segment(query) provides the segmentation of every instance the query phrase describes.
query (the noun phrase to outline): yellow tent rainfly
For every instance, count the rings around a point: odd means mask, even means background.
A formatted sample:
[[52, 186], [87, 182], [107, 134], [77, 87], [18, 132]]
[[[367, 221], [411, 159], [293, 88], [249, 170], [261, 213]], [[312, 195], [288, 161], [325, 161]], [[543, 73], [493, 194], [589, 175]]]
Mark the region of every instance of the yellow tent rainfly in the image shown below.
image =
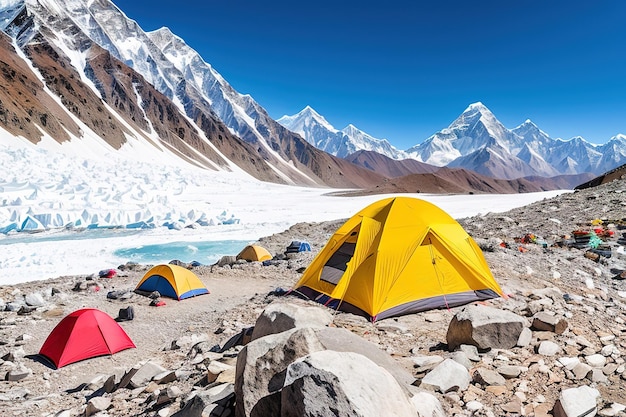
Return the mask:
[[263, 261], [272, 259], [272, 255], [264, 248], [260, 246], [256, 245], [247, 245], [236, 257], [236, 259], [241, 259], [249, 261]]
[[147, 292], [158, 291], [161, 295], [175, 299], [180, 300], [203, 294], [209, 294], [208, 290], [197, 276], [191, 271], [183, 267], [171, 264], [162, 264], [153, 267], [147, 272], [137, 285], [135, 291], [140, 291]]
[[479, 247], [456, 220], [435, 205], [422, 200], [406, 197], [396, 197], [381, 200], [368, 206], [346, 221], [335, 233], [307, 268], [294, 288], [295, 292], [333, 308], [365, 315], [373, 321], [433, 309], [451, 307], [502, 296], [502, 291], [492, 275]]

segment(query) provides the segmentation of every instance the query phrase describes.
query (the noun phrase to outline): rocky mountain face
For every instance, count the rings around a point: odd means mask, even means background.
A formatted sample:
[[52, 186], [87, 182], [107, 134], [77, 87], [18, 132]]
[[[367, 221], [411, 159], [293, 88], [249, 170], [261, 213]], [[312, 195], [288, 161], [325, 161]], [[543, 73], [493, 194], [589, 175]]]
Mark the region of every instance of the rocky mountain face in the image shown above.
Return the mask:
[[0, 127], [38, 144], [44, 134], [60, 142], [87, 135], [99, 138], [117, 150], [131, 138], [150, 141], [156, 146], [203, 167], [222, 170], [242, 170], [261, 180], [283, 183], [319, 186], [358, 187], [380, 180], [381, 176], [319, 150], [271, 119], [251, 97], [239, 94], [194, 51], [166, 28], [147, 34], [108, 0], [86, 2], [79, 0], [59, 1], [17, 0], [0, 3], [0, 28], [4, 33], [1, 41], [3, 86], [1, 90]]
[[318, 148], [338, 157], [349, 159], [350, 154], [360, 151], [372, 151], [396, 160], [408, 157], [403, 152], [397, 149], [385, 139], [377, 139], [350, 124], [342, 130], [337, 130], [322, 116], [308, 105], [300, 112], [292, 116], [285, 115], [277, 120], [277, 122], [306, 139], [310, 143]]
[[600, 185], [624, 178], [625, 178], [626, 174], [626, 163], [612, 170], [607, 172], [584, 183], [580, 183], [575, 189], [580, 190], [588, 188], [596, 187]]
[[438, 132], [423, 142], [407, 150], [409, 156], [423, 162], [435, 165], [468, 169], [492, 177], [509, 179], [532, 176], [551, 177], [564, 174], [592, 173], [597, 175], [610, 170], [626, 161], [626, 143], [624, 135], [618, 135], [612, 138], [604, 145], [593, 145], [579, 136], [568, 140], [552, 139], [529, 120], [511, 130], [503, 126], [488, 108], [481, 103], [473, 103], [449, 127]]

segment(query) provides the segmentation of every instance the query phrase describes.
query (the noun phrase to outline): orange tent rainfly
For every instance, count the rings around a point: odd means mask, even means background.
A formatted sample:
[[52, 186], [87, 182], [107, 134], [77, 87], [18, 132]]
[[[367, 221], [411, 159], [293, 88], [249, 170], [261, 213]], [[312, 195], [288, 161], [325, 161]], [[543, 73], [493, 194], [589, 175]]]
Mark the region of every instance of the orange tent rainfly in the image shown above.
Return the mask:
[[189, 298], [195, 296], [210, 293], [198, 277], [191, 271], [183, 267], [171, 264], [162, 264], [154, 267], [147, 272], [138, 284], [135, 290], [148, 292], [157, 291], [163, 296], [169, 297], [178, 300]]
[[241, 259], [249, 261], [263, 261], [272, 259], [272, 255], [264, 248], [260, 246], [256, 245], [247, 245], [236, 257], [236, 259]]
[[79, 361], [103, 355], [110, 355], [129, 348], [135, 348], [135, 345], [126, 333], [114, 319], [102, 311], [95, 309], [82, 309], [71, 313], [61, 320], [48, 337], [41, 348], [39, 354], [47, 358], [58, 368]]
[[374, 320], [432, 309], [456, 306], [476, 301], [502, 296], [502, 291], [492, 275], [479, 247], [458, 222], [442, 210], [429, 202], [409, 197], [397, 197], [380, 200], [366, 207], [345, 222], [335, 233], [307, 268], [293, 291], [336, 309], [362, 314]]

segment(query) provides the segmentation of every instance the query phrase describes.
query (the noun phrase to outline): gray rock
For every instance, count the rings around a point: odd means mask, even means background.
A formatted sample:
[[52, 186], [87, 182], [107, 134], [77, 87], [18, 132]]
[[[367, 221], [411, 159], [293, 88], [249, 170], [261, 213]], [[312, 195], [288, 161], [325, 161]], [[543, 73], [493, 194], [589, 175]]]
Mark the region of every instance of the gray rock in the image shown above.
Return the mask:
[[605, 365], [602, 370], [605, 375], [610, 375], [616, 372], [619, 366], [618, 364], [614, 363], [610, 363], [606, 365]]
[[553, 411], [554, 417], [592, 417], [596, 415], [597, 411], [597, 399], [599, 396], [599, 391], [588, 386], [581, 386], [579, 387], [566, 389], [562, 391], [559, 398], [556, 402]]
[[159, 391], [156, 401], [156, 405], [161, 405], [169, 403], [174, 401], [178, 398], [182, 396], [183, 394], [182, 390], [178, 387], [174, 385], [167, 387], [167, 389]]
[[465, 353], [461, 351], [456, 351], [451, 353], [448, 357], [453, 360], [464, 366], [465, 368], [469, 370], [473, 365], [472, 363]]
[[507, 379], [516, 378], [526, 369], [520, 366], [508, 365], [503, 365], [505, 366], [500, 366], [497, 368], [497, 372], [505, 378]]
[[362, 355], [349, 352], [338, 352], [327, 350], [315, 352], [294, 362], [288, 366], [281, 396], [280, 417], [308, 417], [328, 415], [330, 409], [334, 415], [349, 416], [376, 417], [386, 415], [414, 417], [416, 413], [405, 392], [391, 374]]
[[557, 360], [565, 367], [565, 368], [571, 371], [574, 367], [580, 363], [580, 360], [576, 357], [562, 357]]
[[493, 370], [481, 367], [479, 367], [473, 372], [472, 377], [473, 381], [478, 383], [484, 386], [502, 386], [506, 384], [505, 378], [497, 372]]
[[521, 347], [525, 347], [529, 346], [532, 341], [532, 332], [529, 328], [525, 327], [524, 327], [521, 332], [519, 337], [516, 343], [516, 346]]
[[455, 315], [449, 325], [446, 338], [449, 350], [453, 351], [459, 346], [463, 344], [473, 345], [482, 350], [494, 348], [502, 348], [507, 349], [515, 346], [526, 323], [524, 318], [514, 313], [507, 311], [484, 306], [472, 306], [466, 307]]
[[111, 399], [106, 397], [99, 396], [91, 398], [87, 403], [87, 406], [85, 410], [85, 414], [87, 417], [100, 412], [108, 409], [112, 405]]
[[433, 355], [429, 356], [420, 356], [412, 357], [411, 359], [415, 367], [415, 371], [418, 373], [424, 372], [433, 369], [437, 365], [442, 362], [443, 362], [444, 358], [438, 355]]
[[226, 256], [222, 256], [214, 265], [221, 267], [228, 265], [232, 265], [236, 263], [237, 261], [237, 256], [227, 255]]
[[36, 293], [31, 293], [26, 295], [24, 299], [26, 305], [34, 307], [40, 307], [45, 305], [46, 303], [41, 293], [35, 292]]
[[0, 394], [0, 402], [9, 401], [22, 400], [32, 393], [28, 389], [21, 387], [14, 386], [7, 391]]
[[609, 357], [607, 356], [620, 356], [620, 350], [613, 344], [609, 344], [607, 345], [602, 347], [602, 348], [600, 352], [603, 356]]
[[395, 333], [404, 334], [409, 333], [409, 328], [402, 324], [392, 321], [388, 320], [384, 320], [376, 323], [376, 329], [391, 333]]
[[175, 371], [171, 371], [167, 370], [155, 375], [152, 379], [155, 383], [160, 384], [166, 384], [174, 381], [177, 380], [177, 376]]
[[153, 362], [148, 361], [137, 369], [137, 371], [130, 379], [130, 386], [134, 388], [140, 387], [145, 385], [153, 379], [154, 377], [163, 373], [167, 370], [161, 366]]
[[430, 323], [436, 322], [440, 322], [444, 320], [444, 316], [441, 313], [437, 312], [425, 312], [427, 313], [423, 313], [423, 319], [427, 322], [432, 322]]
[[23, 366], [19, 367], [8, 371], [5, 377], [6, 382], [7, 381], [19, 381], [24, 379], [28, 377], [32, 374], [32, 370], [29, 369]]
[[331, 323], [333, 318], [329, 311], [320, 307], [314, 306], [306, 306], [282, 302], [272, 302], [257, 319], [252, 335], [252, 341], [267, 335], [279, 333], [290, 329], [306, 327], [326, 327]]
[[207, 368], [207, 379], [210, 384], [216, 380], [217, 380], [218, 376], [224, 372], [234, 370], [234, 366], [218, 361], [212, 361]]
[[605, 366], [606, 364], [606, 357], [601, 354], [593, 354], [595, 355], [590, 355], [585, 357], [585, 360], [591, 367], [596, 368], [601, 368]]
[[420, 387], [425, 388], [431, 388], [445, 394], [450, 391], [463, 391], [468, 388], [470, 381], [470, 375], [467, 369], [462, 365], [451, 359], [446, 359], [431, 371], [422, 379]]
[[533, 315], [543, 310], [548, 307], [550, 307], [553, 305], [553, 301], [551, 299], [545, 298], [540, 298], [542, 299], [530, 301], [527, 305], [526, 307], [529, 312]]
[[626, 405], [625, 405], [618, 403], [613, 403], [606, 407], [604, 408], [598, 412], [598, 414], [604, 417], [611, 417], [620, 415], [620, 413], [624, 412], [626, 409]]
[[585, 378], [591, 373], [593, 368], [592, 368], [587, 364], [583, 363], [579, 363], [574, 366], [571, 370], [576, 380], [580, 380]]
[[557, 334], [562, 334], [566, 330], [568, 326], [568, 322], [564, 319], [560, 318], [547, 312], [543, 311], [538, 313], [533, 316], [532, 329], [542, 331], [548, 331], [553, 332]]
[[609, 382], [607, 376], [603, 373], [601, 369], [593, 368], [595, 369], [592, 369], [591, 377], [591, 381], [597, 384], [598, 383], [605, 383]]
[[172, 415], [172, 417], [198, 417], [228, 415], [224, 412], [220, 413], [216, 412], [216, 408], [228, 409], [232, 408], [235, 398], [234, 388], [232, 384], [221, 384], [204, 391], [197, 392], [189, 399], [185, 402], [183, 407], [177, 412]]
[[538, 353], [545, 356], [553, 356], [560, 352], [561, 350], [560, 346], [557, 344], [551, 341], [547, 340], [541, 342], [538, 348]]
[[24, 302], [18, 301], [12, 301], [14, 302], [10, 302], [5, 305], [5, 310], [8, 311], [12, 312], [16, 312], [25, 305]]
[[590, 341], [583, 336], [577, 335], [574, 339], [577, 344], [583, 347], [592, 347], [593, 345]]
[[413, 406], [417, 412], [418, 417], [447, 417], [447, 416], [440, 402], [435, 395], [427, 391], [420, 390], [415, 392], [414, 392], [410, 399]]
[[461, 345], [460, 347], [459, 345], [459, 350], [465, 354], [469, 360], [473, 361], [474, 362], [479, 362], [481, 361], [481, 357], [479, 355], [477, 347], [473, 345]]
[[345, 329], [326, 327], [321, 328], [306, 328], [294, 329], [256, 339], [243, 347], [237, 358], [235, 381], [236, 400], [236, 416], [250, 416], [254, 408], [256, 415], [277, 415], [280, 411], [280, 390], [282, 389], [285, 371], [292, 362], [311, 353], [324, 350], [349, 351], [361, 354], [385, 369], [394, 376], [401, 386], [408, 386], [416, 379], [388, 355], [376, 346]]

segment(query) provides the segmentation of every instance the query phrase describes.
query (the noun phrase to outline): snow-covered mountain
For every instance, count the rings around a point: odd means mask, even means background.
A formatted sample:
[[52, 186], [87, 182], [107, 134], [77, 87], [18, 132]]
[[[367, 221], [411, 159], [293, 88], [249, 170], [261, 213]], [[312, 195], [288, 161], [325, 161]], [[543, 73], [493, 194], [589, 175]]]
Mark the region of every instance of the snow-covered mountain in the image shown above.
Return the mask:
[[145, 141], [193, 164], [215, 170], [239, 170], [265, 181], [313, 186], [364, 187], [380, 182], [385, 175], [350, 162], [346, 157], [357, 152], [375, 152], [394, 160], [410, 158], [436, 166], [455, 166], [502, 178], [517, 178], [521, 176], [553, 176], [558, 174], [601, 173], [623, 163], [626, 154], [624, 135], [618, 135], [602, 146], [591, 145], [580, 137], [569, 140], [552, 139], [529, 120], [510, 131], [481, 103], [473, 103], [449, 126], [407, 151], [398, 150], [385, 139], [377, 139], [351, 125], [339, 131], [309, 106], [294, 116], [284, 116], [277, 122], [250, 96], [236, 92], [225, 79], [192, 48], [166, 28], [146, 33], [109, 0], [0, 0], [0, 44], [3, 68], [1, 75], [4, 88], [0, 90], [0, 128], [37, 144], [46, 135], [61, 143], [94, 136], [115, 150], [126, 148], [134, 140]]
[[377, 139], [350, 124], [341, 130], [336, 129], [322, 116], [308, 105], [303, 110], [293, 116], [285, 115], [276, 121], [288, 129], [300, 135], [311, 144], [322, 150], [336, 156], [344, 158], [358, 151], [373, 151], [393, 159], [406, 159], [406, 154], [393, 146], [385, 139]]
[[411, 158], [437, 166], [444, 166], [464, 168], [486, 175], [510, 179], [528, 176], [536, 176], [551, 177], [562, 174], [579, 174], [587, 172], [600, 174], [626, 162], [626, 148], [623, 135], [614, 136], [607, 144], [600, 146], [592, 144], [580, 137], [576, 137], [569, 140], [553, 139], [529, 120], [510, 130], [503, 126], [487, 107], [480, 102], [471, 104], [449, 127], [436, 133], [421, 143], [405, 151]]
[[620, 166], [626, 162], [626, 135], [622, 134], [618, 134], [610, 139], [607, 143], [598, 147], [602, 156], [597, 162], [600, 171], [607, 172], [616, 167]]
[[[10, 37], [6, 51], [19, 57], [14, 61], [42, 80], [39, 88], [48, 89], [52, 97], [89, 128], [97, 136], [102, 137], [110, 127], [107, 121], [122, 118], [142, 132], [154, 133], [154, 137], [173, 146], [185, 157], [215, 169], [241, 169], [262, 180], [302, 185], [359, 186], [380, 178], [376, 174], [319, 150], [269, 117], [264, 109], [249, 96], [238, 93], [208, 64], [193, 50], [166, 28], [146, 33], [109, 0], [1, 0], [0, 5], [0, 29]], [[117, 129], [110, 132], [106, 141], [120, 147], [126, 142], [126, 131], [112, 122]], [[29, 140], [35, 143], [42, 137], [37, 127], [30, 126], [31, 117], [25, 116], [19, 121], [30, 133]], [[62, 128], [48, 134], [58, 140], [68, 140]], [[22, 114], [29, 114], [30, 103], [15, 103]], [[55, 126], [58, 116], [41, 110], [47, 120]], [[79, 139], [85, 130], [73, 128]], [[116, 114], [103, 116], [108, 111]]]
[[[360, 159], [349, 156], [361, 151], [375, 152], [394, 160], [411, 159], [438, 167], [462, 168], [495, 178], [512, 179], [523, 177], [553, 177], [561, 175], [574, 175], [586, 173], [601, 174], [626, 162], [625, 135], [618, 135], [602, 146], [593, 145], [579, 136], [569, 140], [553, 139], [530, 120], [512, 129], [507, 129], [484, 104], [478, 102], [469, 105], [467, 109], [446, 128], [436, 133], [421, 143], [404, 151], [396, 149], [386, 139], [377, 139], [351, 125], [341, 130], [336, 129], [321, 115], [309, 106], [293, 116], [284, 116], [276, 121], [306, 139], [309, 143], [331, 154], [359, 163]], [[399, 169], [381, 169], [379, 160], [377, 172], [395, 172]]]

